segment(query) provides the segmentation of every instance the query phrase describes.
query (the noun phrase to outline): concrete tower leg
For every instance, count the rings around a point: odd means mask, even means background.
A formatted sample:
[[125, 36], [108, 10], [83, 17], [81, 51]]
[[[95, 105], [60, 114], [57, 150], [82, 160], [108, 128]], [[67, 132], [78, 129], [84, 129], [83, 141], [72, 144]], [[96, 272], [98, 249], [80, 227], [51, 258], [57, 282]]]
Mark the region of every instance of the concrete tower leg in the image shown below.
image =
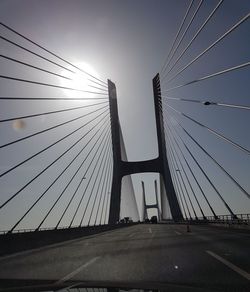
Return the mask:
[[[110, 109], [113, 158], [113, 179], [112, 184], [110, 205], [109, 220], [109, 224], [116, 224], [120, 217], [121, 187], [122, 176], [146, 172], [157, 172], [161, 174], [165, 186], [166, 194], [170, 208], [173, 220], [178, 221], [183, 220], [183, 216], [179, 205], [173, 185], [168, 164], [166, 152], [165, 134], [164, 129], [163, 117], [161, 109], [161, 94], [159, 73], [153, 80], [154, 101], [157, 135], [159, 156], [154, 159], [134, 162], [122, 161], [121, 156], [120, 124], [119, 122], [117, 102], [116, 88], [114, 83], [108, 80], [108, 85]], [[165, 195], [161, 190], [161, 196]]]
[[161, 221], [162, 219], [161, 212], [159, 204], [158, 195], [157, 180], [154, 181], [155, 190], [156, 202], [158, 214], [158, 220]]
[[142, 215], [142, 220], [145, 221], [145, 219], [148, 219], [147, 209], [146, 207], [146, 203], [145, 188], [143, 180], [141, 183], [142, 183], [142, 208], [143, 208], [142, 212], [143, 210]]
[[[161, 162], [161, 170], [159, 171], [162, 175], [162, 178], [164, 182], [166, 193], [168, 200], [173, 220], [178, 221], [183, 220], [183, 216], [180, 208], [174, 188], [167, 159], [165, 138], [164, 123], [162, 112], [161, 88], [160, 85], [160, 77], [158, 73], [154, 78], [153, 81], [154, 103], [155, 107], [155, 113], [157, 133], [158, 144], [159, 154], [159, 158]], [[161, 191], [161, 195], [163, 195], [162, 193]]]
[[108, 224], [115, 224], [119, 221], [120, 217], [120, 213], [121, 191], [121, 184], [122, 178], [120, 169], [121, 157], [120, 133], [120, 127], [118, 114], [117, 97], [115, 84], [108, 79], [109, 101], [110, 106], [111, 128], [112, 145], [113, 155], [113, 174], [111, 192], [109, 219]]

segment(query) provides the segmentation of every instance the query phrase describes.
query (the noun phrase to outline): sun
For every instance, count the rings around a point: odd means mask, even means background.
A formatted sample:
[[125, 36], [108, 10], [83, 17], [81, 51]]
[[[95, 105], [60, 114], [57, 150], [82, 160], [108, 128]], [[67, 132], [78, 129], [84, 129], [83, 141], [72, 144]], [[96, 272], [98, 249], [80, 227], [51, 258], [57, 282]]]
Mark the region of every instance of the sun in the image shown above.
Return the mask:
[[[86, 98], [95, 97], [97, 92], [97, 94], [101, 92], [101, 86], [95, 83], [97, 80], [90, 76], [91, 75], [97, 78], [100, 78], [96, 70], [90, 65], [85, 62], [73, 62], [72, 64], [76, 66], [77, 68], [70, 66], [66, 67], [70, 70], [76, 72], [74, 73], [64, 69], [64, 70], [59, 74], [67, 78], [60, 78], [60, 84], [62, 87], [75, 89], [74, 90], [62, 89], [65, 95], [69, 97], [76, 98]], [[88, 93], [93, 92], [95, 93]]]

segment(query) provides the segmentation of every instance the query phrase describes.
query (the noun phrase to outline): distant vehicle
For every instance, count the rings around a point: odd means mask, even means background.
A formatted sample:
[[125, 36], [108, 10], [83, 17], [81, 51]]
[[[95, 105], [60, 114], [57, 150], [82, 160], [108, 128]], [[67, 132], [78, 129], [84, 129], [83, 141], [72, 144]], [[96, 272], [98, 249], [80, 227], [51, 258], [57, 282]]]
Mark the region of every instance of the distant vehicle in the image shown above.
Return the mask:
[[129, 221], [129, 217], [124, 217], [125, 224], [126, 223], [130, 222]]
[[147, 217], [145, 220], [145, 223], [150, 223], [150, 221]]
[[123, 219], [125, 223], [133, 223], [133, 221], [131, 217], [124, 217], [124, 219]]
[[150, 221], [152, 222], [150, 223], [157, 224], [158, 221], [157, 216], [152, 216]]

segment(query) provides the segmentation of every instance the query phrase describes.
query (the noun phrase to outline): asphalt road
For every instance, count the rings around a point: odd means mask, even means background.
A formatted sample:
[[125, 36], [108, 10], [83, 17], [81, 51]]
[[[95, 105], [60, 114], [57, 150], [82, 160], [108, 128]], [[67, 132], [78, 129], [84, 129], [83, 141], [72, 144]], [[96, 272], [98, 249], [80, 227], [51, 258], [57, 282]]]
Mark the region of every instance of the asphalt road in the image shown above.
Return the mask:
[[[11, 279], [12, 283], [19, 279], [48, 281], [60, 285], [79, 281], [99, 283], [122, 283], [149, 283], [158, 287], [162, 284], [176, 285], [182, 287], [193, 287], [189, 291], [195, 291], [195, 287], [199, 287], [208, 291], [250, 291], [250, 233], [198, 226], [191, 226], [191, 232], [187, 232], [186, 226], [181, 225], [153, 224], [142, 224], [79, 239], [66, 243], [6, 257], [0, 258], [0, 283], [6, 283], [6, 279]], [[180, 291], [172, 289], [166, 291]]]

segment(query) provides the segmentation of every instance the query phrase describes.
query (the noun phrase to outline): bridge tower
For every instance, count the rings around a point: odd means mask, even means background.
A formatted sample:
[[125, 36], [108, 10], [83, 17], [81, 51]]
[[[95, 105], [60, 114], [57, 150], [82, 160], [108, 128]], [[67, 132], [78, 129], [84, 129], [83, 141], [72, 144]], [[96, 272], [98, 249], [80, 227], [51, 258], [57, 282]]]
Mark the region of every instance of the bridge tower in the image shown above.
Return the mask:
[[148, 219], [148, 215], [147, 210], [149, 209], [156, 208], [158, 213], [158, 219], [160, 222], [161, 218], [161, 213], [159, 204], [158, 199], [157, 183], [156, 179], [154, 182], [155, 190], [156, 203], [152, 204], [148, 204], [147, 206], [146, 202], [145, 187], [143, 180], [141, 183], [142, 183], [142, 194], [143, 204], [142, 208], [143, 208], [142, 220], [145, 221], [145, 219]]
[[[174, 221], [178, 221], [183, 220], [183, 217], [177, 198], [173, 185], [167, 160], [165, 138], [163, 118], [161, 108], [161, 97], [160, 78], [158, 73], [153, 80], [153, 86], [154, 100], [158, 147], [158, 152], [159, 154], [157, 158], [149, 160], [132, 162], [122, 160], [121, 149], [121, 145], [122, 135], [120, 127], [117, 102], [117, 97], [115, 84], [112, 81], [108, 80], [108, 86], [110, 107], [111, 125], [113, 156], [113, 178], [112, 182], [110, 206], [109, 219], [109, 224], [115, 224], [119, 220], [121, 196], [121, 184], [123, 176], [139, 173], [148, 172], [153, 172], [160, 173], [161, 187], [161, 202], [166, 202], [163, 200], [167, 199], [170, 207], [172, 217]], [[165, 206], [163, 204], [162, 209], [162, 213], [164, 216], [164, 210]], [[165, 192], [163, 189], [164, 185]], [[164, 196], [167, 198], [162, 198]]]

